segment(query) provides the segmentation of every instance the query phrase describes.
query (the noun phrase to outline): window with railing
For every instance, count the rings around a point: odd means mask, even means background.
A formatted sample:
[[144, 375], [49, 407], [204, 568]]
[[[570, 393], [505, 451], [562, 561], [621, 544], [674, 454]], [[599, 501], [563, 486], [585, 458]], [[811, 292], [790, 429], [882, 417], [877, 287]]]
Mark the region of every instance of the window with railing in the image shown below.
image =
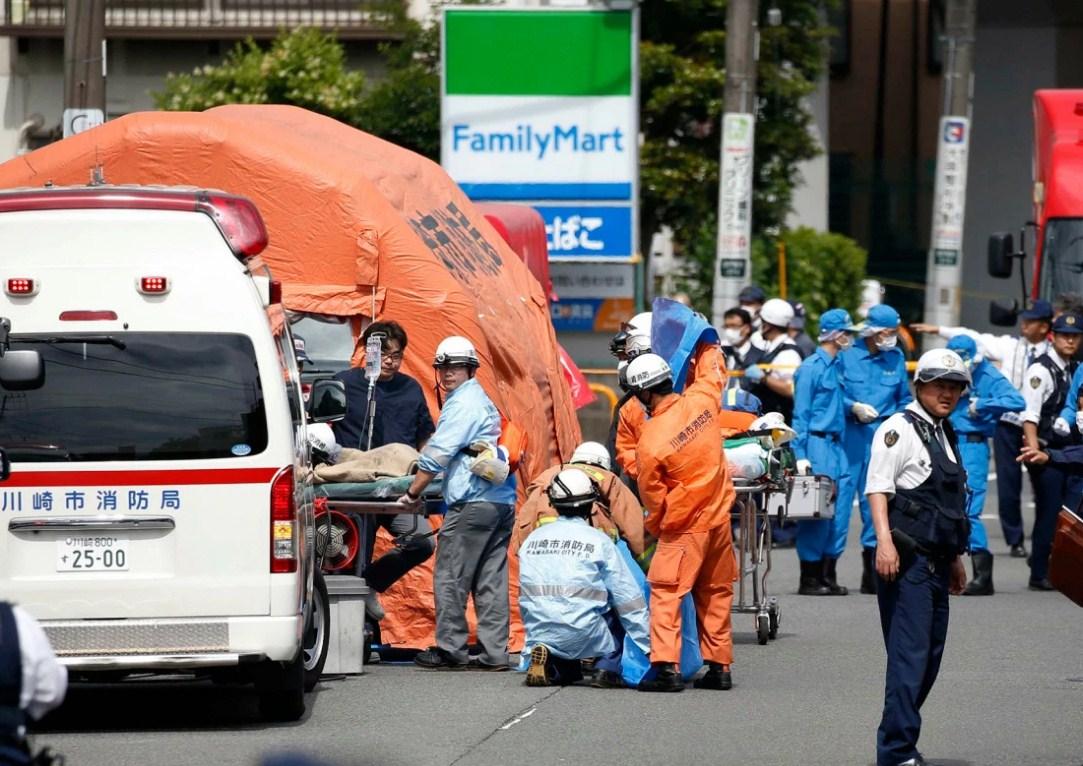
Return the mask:
[[[386, 37], [393, 21], [391, 7], [387, 0], [105, 0], [106, 35], [110, 37], [182, 36], [239, 37], [273, 37], [280, 29], [301, 26], [312, 26], [336, 31], [341, 39]], [[63, 36], [66, 0], [0, 0], [0, 35], [17, 36]]]

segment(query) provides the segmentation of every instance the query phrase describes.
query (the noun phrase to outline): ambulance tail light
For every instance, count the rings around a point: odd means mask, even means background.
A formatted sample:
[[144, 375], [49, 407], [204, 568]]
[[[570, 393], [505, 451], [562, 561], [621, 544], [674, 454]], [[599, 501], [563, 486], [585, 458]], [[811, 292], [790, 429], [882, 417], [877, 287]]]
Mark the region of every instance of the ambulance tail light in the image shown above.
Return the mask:
[[297, 535], [296, 506], [294, 496], [294, 476], [292, 467], [284, 467], [276, 476], [272, 482], [270, 496], [271, 527], [270, 550], [270, 573], [292, 573], [297, 571]]
[[7, 295], [15, 297], [30, 297], [37, 294], [39, 287], [38, 282], [34, 279], [22, 277], [16, 278], [7, 278], [5, 285], [5, 290]]
[[137, 288], [140, 293], [144, 295], [160, 295], [168, 293], [171, 288], [170, 280], [164, 276], [143, 276], [138, 279], [137, 284]]
[[0, 213], [73, 209], [131, 209], [202, 212], [211, 218], [237, 258], [242, 261], [261, 252], [268, 244], [267, 230], [257, 208], [249, 199], [216, 191], [130, 186], [106, 186], [46, 188], [22, 190], [0, 193]]

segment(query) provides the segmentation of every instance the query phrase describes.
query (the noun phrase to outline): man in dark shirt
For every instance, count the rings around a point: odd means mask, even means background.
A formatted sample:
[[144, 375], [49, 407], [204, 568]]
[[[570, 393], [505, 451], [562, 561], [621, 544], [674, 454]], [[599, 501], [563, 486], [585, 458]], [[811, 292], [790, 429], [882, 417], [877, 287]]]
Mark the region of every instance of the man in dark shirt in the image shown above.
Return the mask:
[[[372, 448], [394, 443], [406, 444], [420, 450], [433, 434], [435, 427], [420, 384], [413, 378], [399, 371], [407, 345], [407, 334], [396, 321], [370, 323], [358, 342], [363, 349], [373, 334], [382, 333], [380, 374], [373, 393], [376, 404], [371, 443]], [[366, 551], [356, 564], [357, 574], [364, 577], [371, 593], [382, 593], [410, 570], [431, 556], [435, 548], [428, 519], [410, 514], [364, 516]], [[343, 447], [365, 449], [368, 445], [368, 402], [369, 386], [363, 365], [338, 373], [334, 378], [345, 382], [348, 411], [344, 419], [333, 424], [336, 440]], [[377, 560], [371, 562], [378, 526], [383, 526], [394, 538], [410, 535]], [[379, 621], [384, 612], [373, 594], [366, 602], [367, 613]]]

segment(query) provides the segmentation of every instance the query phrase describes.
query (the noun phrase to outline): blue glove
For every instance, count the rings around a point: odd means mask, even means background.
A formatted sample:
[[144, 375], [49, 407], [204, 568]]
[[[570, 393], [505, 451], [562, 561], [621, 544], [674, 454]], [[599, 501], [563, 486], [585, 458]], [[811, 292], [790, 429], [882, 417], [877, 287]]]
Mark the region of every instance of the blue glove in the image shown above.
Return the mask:
[[747, 368], [743, 371], [746, 378], [753, 383], [758, 383], [765, 377], [765, 373], [760, 367], [753, 365]]

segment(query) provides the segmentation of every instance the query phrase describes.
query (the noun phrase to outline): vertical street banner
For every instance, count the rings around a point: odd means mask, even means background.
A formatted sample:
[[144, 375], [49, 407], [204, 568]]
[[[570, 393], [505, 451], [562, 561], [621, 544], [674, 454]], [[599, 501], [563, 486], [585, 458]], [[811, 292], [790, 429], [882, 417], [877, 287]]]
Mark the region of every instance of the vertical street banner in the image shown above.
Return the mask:
[[442, 42], [441, 163], [448, 173], [473, 200], [523, 203], [534, 207], [545, 221], [551, 263], [564, 263], [566, 279], [604, 284], [606, 288], [591, 296], [589, 287], [563, 294], [553, 308], [553, 322], [557, 330], [590, 331], [611, 324], [606, 307], [632, 307], [636, 284], [617, 266], [631, 263], [638, 257], [638, 18], [635, 9], [565, 8], [452, 7], [443, 8]]
[[723, 148], [719, 230], [720, 276], [745, 279], [750, 250], [753, 161], [755, 115], [740, 113], [726, 113], [723, 122]]
[[967, 164], [969, 137], [969, 121], [966, 117], [950, 116], [941, 119], [937, 156], [934, 195], [934, 211], [932, 225], [932, 236], [933, 264], [937, 267], [958, 267], [962, 244], [966, 194]]

